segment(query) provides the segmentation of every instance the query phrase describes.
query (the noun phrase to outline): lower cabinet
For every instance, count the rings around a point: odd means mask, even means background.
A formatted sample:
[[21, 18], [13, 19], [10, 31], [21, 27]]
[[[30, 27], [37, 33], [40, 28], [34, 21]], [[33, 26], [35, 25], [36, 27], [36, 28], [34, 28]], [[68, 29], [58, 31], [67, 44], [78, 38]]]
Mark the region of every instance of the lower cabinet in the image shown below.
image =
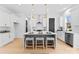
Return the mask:
[[58, 31], [57, 33], [57, 37], [61, 40], [65, 42], [65, 32], [63, 31]]
[[0, 47], [2, 47], [8, 43], [10, 42], [10, 33], [0, 33]]
[[79, 33], [74, 33], [74, 40], [73, 45], [74, 43], [74, 48], [79, 48]]

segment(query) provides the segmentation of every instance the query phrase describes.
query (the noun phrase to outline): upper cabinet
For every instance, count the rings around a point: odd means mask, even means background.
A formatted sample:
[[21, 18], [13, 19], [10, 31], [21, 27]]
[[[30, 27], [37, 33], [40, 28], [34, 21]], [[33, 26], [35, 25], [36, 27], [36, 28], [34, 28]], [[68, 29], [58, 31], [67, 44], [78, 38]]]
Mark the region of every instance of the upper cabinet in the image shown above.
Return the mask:
[[1, 11], [0, 12], [0, 26], [5, 26], [10, 27], [12, 22], [15, 23], [20, 23], [18, 22], [19, 18], [15, 15], [13, 14], [9, 14], [5, 12]]
[[9, 18], [9, 14], [8, 14], [4, 12], [0, 11], [0, 26], [10, 26], [10, 22], [11, 23]]

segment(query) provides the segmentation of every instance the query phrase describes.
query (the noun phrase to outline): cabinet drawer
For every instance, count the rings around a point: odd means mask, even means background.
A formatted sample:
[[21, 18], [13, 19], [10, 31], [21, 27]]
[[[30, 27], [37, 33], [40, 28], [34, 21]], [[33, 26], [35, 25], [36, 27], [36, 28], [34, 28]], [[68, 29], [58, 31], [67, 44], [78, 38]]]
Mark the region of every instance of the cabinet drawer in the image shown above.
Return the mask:
[[10, 33], [2, 33], [1, 35], [0, 33], [0, 37], [10, 37]]

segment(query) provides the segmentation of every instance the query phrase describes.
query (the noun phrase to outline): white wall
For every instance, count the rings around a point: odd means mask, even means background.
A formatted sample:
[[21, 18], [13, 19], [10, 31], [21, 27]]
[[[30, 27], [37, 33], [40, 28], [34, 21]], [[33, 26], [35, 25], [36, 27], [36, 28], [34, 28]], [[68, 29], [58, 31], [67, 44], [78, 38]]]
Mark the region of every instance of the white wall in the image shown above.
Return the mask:
[[74, 32], [78, 32], [79, 34], [79, 9], [78, 7], [76, 11], [76, 9], [71, 12], [72, 22], [72, 29]]
[[26, 27], [25, 22], [26, 24], [25, 20], [26, 22], [26, 19], [22, 17], [19, 18], [19, 23], [17, 24], [15, 24], [15, 30], [16, 34], [15, 32], [17, 38], [24, 38], [25, 29]]

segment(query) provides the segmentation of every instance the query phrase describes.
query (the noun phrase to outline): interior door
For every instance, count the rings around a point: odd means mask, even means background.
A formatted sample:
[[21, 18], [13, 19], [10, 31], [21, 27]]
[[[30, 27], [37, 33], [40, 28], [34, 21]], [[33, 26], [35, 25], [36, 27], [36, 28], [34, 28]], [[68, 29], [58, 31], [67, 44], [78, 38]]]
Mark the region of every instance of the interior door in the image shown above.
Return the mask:
[[55, 18], [49, 18], [49, 31], [54, 32], [55, 32]]

